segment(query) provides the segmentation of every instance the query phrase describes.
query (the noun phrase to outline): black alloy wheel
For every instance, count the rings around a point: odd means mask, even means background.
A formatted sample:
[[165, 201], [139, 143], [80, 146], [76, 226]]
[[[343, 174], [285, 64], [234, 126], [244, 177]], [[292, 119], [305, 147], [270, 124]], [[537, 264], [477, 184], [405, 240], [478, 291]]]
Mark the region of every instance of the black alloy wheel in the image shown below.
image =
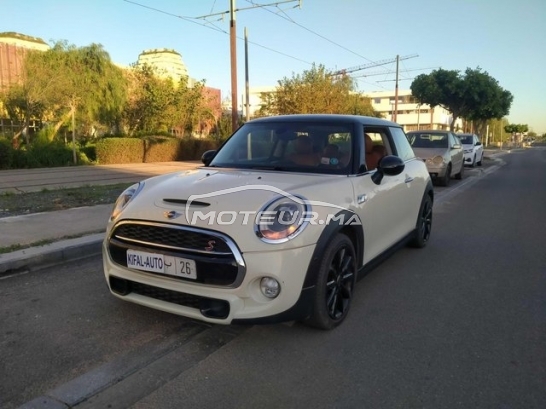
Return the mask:
[[347, 315], [350, 307], [356, 281], [356, 258], [353, 244], [349, 238], [343, 234], [339, 234], [335, 236], [326, 249], [320, 264], [316, 287], [313, 315], [305, 323], [321, 329], [332, 329], [341, 323]]
[[412, 247], [421, 248], [425, 247], [430, 237], [432, 229], [433, 203], [431, 197], [426, 193], [420, 208], [416, 226], [415, 235], [410, 244]]

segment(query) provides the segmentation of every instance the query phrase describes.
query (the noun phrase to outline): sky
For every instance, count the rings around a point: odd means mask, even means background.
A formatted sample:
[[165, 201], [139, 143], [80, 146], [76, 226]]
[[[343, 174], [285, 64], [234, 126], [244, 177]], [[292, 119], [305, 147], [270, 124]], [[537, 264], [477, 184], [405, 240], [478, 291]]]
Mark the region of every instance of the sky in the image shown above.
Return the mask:
[[[275, 86], [279, 80], [303, 73], [315, 64], [324, 66], [329, 70], [340, 70], [410, 56], [399, 63], [399, 89], [409, 89], [413, 78], [439, 68], [463, 71], [467, 68], [480, 68], [498, 81], [499, 85], [513, 94], [514, 98], [508, 118], [511, 123], [527, 124], [532, 131], [546, 134], [546, 0], [302, 0], [300, 5], [298, 0], [235, 0], [236, 13], [238, 98], [240, 104], [245, 88], [245, 54], [244, 29], [248, 34], [248, 74], [250, 87]], [[145, 49], [168, 48], [179, 52], [192, 78], [205, 81], [205, 85], [222, 90], [222, 99], [231, 95], [229, 19], [230, 0], [0, 0], [2, 19], [1, 31], [11, 31], [41, 38], [48, 43], [64, 40], [79, 47], [95, 43], [102, 44], [114, 62], [123, 65], [134, 64]], [[368, 75], [357, 78], [358, 90], [365, 92], [395, 90], [396, 64], [392, 62], [386, 65], [356, 71], [353, 75]]]

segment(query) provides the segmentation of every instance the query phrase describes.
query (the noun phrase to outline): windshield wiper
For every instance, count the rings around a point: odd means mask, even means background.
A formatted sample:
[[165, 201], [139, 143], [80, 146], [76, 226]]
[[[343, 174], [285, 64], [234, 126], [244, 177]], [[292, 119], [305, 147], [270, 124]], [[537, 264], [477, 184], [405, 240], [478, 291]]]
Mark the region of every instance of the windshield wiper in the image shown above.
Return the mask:
[[276, 166], [268, 165], [270, 166], [262, 165], [254, 165], [249, 167], [250, 169], [267, 170], [284, 171], [285, 169], [286, 168], [280, 166]]

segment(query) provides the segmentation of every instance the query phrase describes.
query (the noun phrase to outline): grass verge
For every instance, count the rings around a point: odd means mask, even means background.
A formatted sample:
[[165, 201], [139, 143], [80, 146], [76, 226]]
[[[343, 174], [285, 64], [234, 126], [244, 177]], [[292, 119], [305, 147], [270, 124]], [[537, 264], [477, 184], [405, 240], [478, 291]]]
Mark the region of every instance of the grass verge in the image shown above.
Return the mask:
[[76, 207], [100, 205], [101, 204], [113, 204], [121, 193], [129, 186], [134, 183], [122, 183], [111, 185], [90, 185], [74, 188], [67, 188], [55, 190], [49, 190], [45, 189], [39, 192], [29, 192], [16, 194], [8, 192], [0, 194], [0, 218], [4, 217], [59, 210], [63, 210]]

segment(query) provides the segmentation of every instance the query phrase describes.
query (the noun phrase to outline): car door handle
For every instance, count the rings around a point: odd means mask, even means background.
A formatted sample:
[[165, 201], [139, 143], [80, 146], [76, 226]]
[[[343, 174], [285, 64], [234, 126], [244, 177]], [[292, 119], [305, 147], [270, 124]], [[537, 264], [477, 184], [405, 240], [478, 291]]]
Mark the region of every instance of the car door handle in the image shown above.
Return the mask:
[[362, 194], [357, 196], [357, 203], [360, 204], [365, 203], [367, 200], [368, 199], [366, 194]]
[[414, 177], [406, 176], [405, 183], [409, 183], [413, 181], [415, 179], [413, 178]]

